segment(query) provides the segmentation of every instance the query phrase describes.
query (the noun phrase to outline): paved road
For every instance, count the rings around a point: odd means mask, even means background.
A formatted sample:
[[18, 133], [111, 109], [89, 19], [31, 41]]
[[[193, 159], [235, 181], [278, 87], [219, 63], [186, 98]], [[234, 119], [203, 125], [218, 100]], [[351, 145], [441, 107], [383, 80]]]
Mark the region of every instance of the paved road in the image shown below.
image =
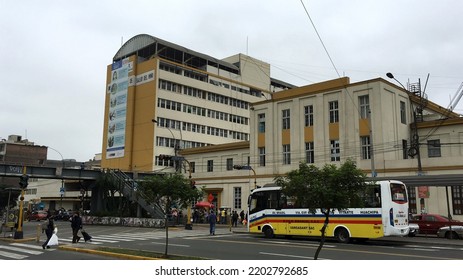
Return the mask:
[[[55, 223], [58, 228], [59, 246], [65, 246], [74, 248], [89, 249], [93, 249], [99, 246], [106, 246], [130, 248], [132, 243], [148, 242], [164, 244], [166, 233], [165, 229], [140, 228], [136, 227], [98, 226], [89, 225], [84, 227], [87, 232], [92, 236], [92, 242], [83, 242], [83, 237], [78, 244], [72, 244], [72, 233], [69, 222], [59, 221]], [[34, 259], [39, 256], [48, 251], [54, 251], [58, 247], [53, 247], [47, 250], [43, 250], [41, 246], [46, 239], [45, 233], [41, 233], [41, 223], [33, 221], [25, 223], [23, 231], [24, 239], [15, 241], [25, 241], [23, 242], [4, 242], [0, 241], [0, 259]], [[168, 233], [169, 239], [202, 236], [209, 236], [209, 231], [208, 226], [203, 225], [196, 227], [192, 230], [186, 230], [182, 227], [170, 227]], [[230, 228], [224, 226], [217, 229], [217, 234], [231, 233]], [[8, 237], [8, 233], [3, 232], [2, 235]], [[39, 242], [37, 242], [37, 231], [39, 234]]]
[[[163, 252], [165, 241], [165, 229], [104, 226], [85, 226], [86, 231], [92, 235], [92, 242], [73, 244], [70, 223], [66, 222], [57, 222], [60, 246], [65, 246], [80, 249], [90, 249], [101, 246], [143, 249], [149, 248], [154, 251]], [[188, 251], [193, 242], [197, 243], [198, 248], [204, 248], [213, 243], [216, 248], [230, 246], [229, 251], [234, 251], [237, 247], [255, 245], [259, 243], [270, 245], [282, 244], [282, 246], [288, 245], [287, 240], [281, 239], [270, 240], [242, 234], [246, 232], [245, 227], [232, 228], [222, 225], [218, 225], [215, 237], [210, 237], [208, 225], [194, 225], [192, 230], [186, 230], [182, 227], [169, 228], [169, 236], [170, 244], [169, 253], [179, 253], [186, 252], [191, 255], [191, 250]], [[407, 237], [399, 238], [383, 238], [374, 242], [383, 246], [378, 248], [392, 247], [401, 244], [402, 248], [410, 250], [440, 250], [439, 247], [444, 246], [455, 248], [460, 255], [463, 251], [463, 240], [449, 240], [428, 236], [421, 236], [412, 238]], [[34, 239], [28, 242], [14, 243], [0, 242], [0, 259], [53, 259], [58, 253], [41, 255], [56, 249], [42, 250], [41, 245], [45, 239], [45, 234], [40, 234], [40, 240], [38, 244]], [[38, 222], [29, 222], [24, 225], [24, 239], [35, 238], [37, 233]], [[238, 255], [227, 257], [217, 250], [208, 254], [206, 249], [205, 253], [197, 253], [204, 257], [223, 259], [236, 259]], [[82, 256], [75, 256], [70, 259], [82, 259]], [[316, 247], [317, 238], [310, 246]], [[326, 245], [341, 247], [334, 243], [334, 245]], [[243, 241], [245, 235], [248, 240]], [[184, 240], [183, 244], [177, 240]], [[288, 251], [284, 254], [291, 255]], [[238, 240], [239, 235], [243, 238]], [[224, 245], [225, 239], [228, 244]], [[276, 252], [274, 257], [278, 257]], [[265, 258], [270, 258], [268, 254]], [[235, 253], [239, 254], [240, 250]]]

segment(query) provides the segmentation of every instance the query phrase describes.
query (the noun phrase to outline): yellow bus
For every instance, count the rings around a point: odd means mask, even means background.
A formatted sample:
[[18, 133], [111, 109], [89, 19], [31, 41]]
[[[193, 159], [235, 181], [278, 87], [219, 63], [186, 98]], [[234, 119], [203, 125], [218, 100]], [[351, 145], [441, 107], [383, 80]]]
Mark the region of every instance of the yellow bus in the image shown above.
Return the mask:
[[[350, 208], [339, 210], [334, 210], [330, 213], [328, 225], [324, 236], [336, 238], [339, 242], [346, 243], [354, 239], [371, 239], [386, 236], [405, 236], [409, 233], [408, 216], [408, 198], [406, 186], [401, 181], [390, 180], [386, 181], [378, 181], [368, 185], [364, 192], [362, 208]], [[319, 208], [315, 213], [310, 212], [307, 206], [298, 206], [296, 200], [285, 196], [279, 186], [266, 186], [252, 190], [248, 200], [248, 232], [263, 234], [269, 238], [276, 236], [321, 236], [321, 230], [326, 218]]]

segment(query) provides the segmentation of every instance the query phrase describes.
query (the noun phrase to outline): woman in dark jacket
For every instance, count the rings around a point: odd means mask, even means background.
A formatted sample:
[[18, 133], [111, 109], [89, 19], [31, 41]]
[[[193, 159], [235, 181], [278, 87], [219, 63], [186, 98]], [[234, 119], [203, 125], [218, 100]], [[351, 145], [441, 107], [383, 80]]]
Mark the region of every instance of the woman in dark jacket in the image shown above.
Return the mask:
[[72, 243], [73, 243], [80, 242], [78, 241], [82, 238], [79, 236], [78, 237], [78, 232], [82, 227], [82, 221], [78, 212], [76, 212], [73, 217], [71, 221], [71, 227], [73, 232], [73, 236]]

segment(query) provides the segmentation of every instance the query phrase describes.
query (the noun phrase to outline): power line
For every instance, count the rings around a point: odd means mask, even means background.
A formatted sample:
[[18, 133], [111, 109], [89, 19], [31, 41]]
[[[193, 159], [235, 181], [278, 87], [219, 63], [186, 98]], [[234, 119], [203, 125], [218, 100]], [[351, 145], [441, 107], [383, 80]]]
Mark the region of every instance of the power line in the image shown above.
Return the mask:
[[310, 16], [310, 15], [303, 2], [303, 0], [300, 0], [301, 4], [302, 4], [305, 11], [320, 41], [330, 61], [338, 76], [339, 77], [341, 77], [330, 55], [319, 33], [315, 25]]

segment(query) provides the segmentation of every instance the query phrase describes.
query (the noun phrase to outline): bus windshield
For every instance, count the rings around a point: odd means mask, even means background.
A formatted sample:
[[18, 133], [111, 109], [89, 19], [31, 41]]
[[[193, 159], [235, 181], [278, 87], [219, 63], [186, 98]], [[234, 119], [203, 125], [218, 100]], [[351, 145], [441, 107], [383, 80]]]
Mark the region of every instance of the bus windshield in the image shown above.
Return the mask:
[[390, 189], [391, 187], [391, 198], [393, 202], [400, 203], [406, 203], [408, 199], [407, 197], [407, 193], [405, 185], [401, 184], [391, 184]]
[[267, 191], [257, 192], [253, 194], [250, 198], [249, 205], [249, 210], [251, 214], [265, 209], [274, 209], [278, 210], [279, 209], [286, 208], [287, 202], [286, 197], [282, 194], [281, 190], [274, 190], [272, 191]]

